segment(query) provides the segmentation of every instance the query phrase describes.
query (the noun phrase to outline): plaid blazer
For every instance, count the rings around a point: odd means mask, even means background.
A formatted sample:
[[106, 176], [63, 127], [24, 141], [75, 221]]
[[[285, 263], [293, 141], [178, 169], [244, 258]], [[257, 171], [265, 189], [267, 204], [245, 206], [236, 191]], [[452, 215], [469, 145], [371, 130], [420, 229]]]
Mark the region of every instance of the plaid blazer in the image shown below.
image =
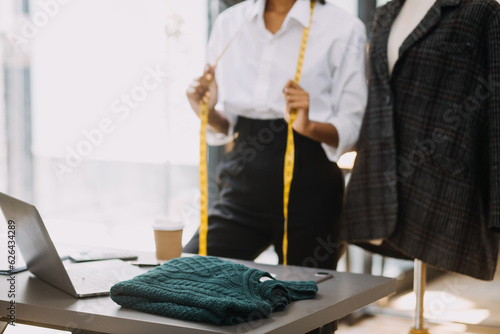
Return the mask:
[[[494, 0], [438, 0], [422, 21], [401, 46], [398, 60], [390, 78], [388, 73], [387, 46], [391, 26], [405, 0], [394, 0], [377, 9], [373, 25], [370, 51], [369, 102], [364, 118], [357, 150], [358, 154], [347, 190], [341, 239], [362, 245], [367, 249], [389, 256], [422, 260], [426, 263], [447, 270], [461, 273], [484, 280], [492, 280], [495, 271], [499, 249], [500, 211], [500, 5]], [[374, 239], [384, 239], [383, 244], [377, 247], [365, 242]]]

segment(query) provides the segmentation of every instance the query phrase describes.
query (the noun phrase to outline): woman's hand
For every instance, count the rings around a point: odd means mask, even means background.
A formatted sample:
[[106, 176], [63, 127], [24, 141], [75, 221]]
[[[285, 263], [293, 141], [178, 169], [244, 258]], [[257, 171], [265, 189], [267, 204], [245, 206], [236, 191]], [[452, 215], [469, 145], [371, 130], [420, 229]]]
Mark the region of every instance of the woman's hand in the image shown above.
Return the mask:
[[215, 110], [215, 106], [217, 102], [217, 85], [214, 73], [214, 67], [207, 64], [203, 75], [200, 77], [192, 81], [186, 92], [187, 97], [193, 110], [199, 117], [200, 113], [200, 104], [202, 100], [208, 101], [208, 123], [214, 131], [227, 134], [229, 130], [229, 123], [226, 117], [221, 113]]
[[311, 125], [311, 121], [309, 119], [309, 94], [304, 90], [296, 83], [292, 80], [288, 81], [283, 90], [283, 92], [286, 104], [284, 116], [285, 119], [288, 123], [290, 119], [290, 114], [291, 110], [297, 110], [297, 116], [292, 126], [295, 131], [303, 135], [307, 134]]
[[203, 99], [208, 100], [208, 104], [209, 114], [213, 112], [214, 109], [217, 102], [217, 84], [215, 78], [214, 71], [214, 67], [207, 64], [205, 68], [204, 74], [200, 77], [192, 81], [186, 92], [187, 97], [193, 110], [199, 117], [200, 108], [200, 104]]
[[337, 129], [331, 124], [322, 122], [311, 121], [309, 118], [309, 94], [296, 83], [291, 80], [284, 87], [283, 92], [286, 103], [285, 112], [285, 120], [289, 123], [291, 110], [297, 110], [297, 116], [292, 126], [295, 131], [300, 134], [321, 143], [325, 143], [333, 147], [338, 147], [339, 138]]

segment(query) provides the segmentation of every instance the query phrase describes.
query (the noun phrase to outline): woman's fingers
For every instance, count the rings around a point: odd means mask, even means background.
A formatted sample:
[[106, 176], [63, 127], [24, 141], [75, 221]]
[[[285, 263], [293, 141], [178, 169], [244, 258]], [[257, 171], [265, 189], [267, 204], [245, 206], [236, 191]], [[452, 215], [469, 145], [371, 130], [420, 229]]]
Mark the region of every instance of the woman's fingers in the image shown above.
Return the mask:
[[217, 84], [215, 80], [214, 71], [214, 66], [207, 65], [204, 70], [203, 75], [193, 80], [188, 87], [186, 93], [189, 102], [193, 110], [198, 114], [199, 114], [200, 103], [202, 102], [208, 103], [209, 110], [213, 110], [217, 101]]
[[296, 101], [298, 102], [293, 102], [288, 104], [288, 108], [294, 110], [294, 109], [298, 110], [301, 109], [305, 109], [309, 107], [309, 103], [306, 101]]
[[208, 87], [204, 85], [198, 85], [196, 88], [197, 93], [200, 97], [204, 96], [207, 91], [208, 91]]
[[289, 87], [284, 89], [284, 94], [286, 95], [303, 94], [309, 94], [306, 91], [301, 88]]
[[308, 98], [309, 94], [297, 84], [293, 81], [289, 81], [285, 86], [283, 90], [283, 92], [285, 99], [295, 98], [299, 97], [300, 98]]
[[291, 102], [293, 102], [303, 100], [309, 100], [308, 94], [296, 94], [292, 95], [287, 95], [285, 98], [286, 101], [290, 103]]
[[299, 84], [292, 80], [289, 80], [285, 85], [283, 90], [285, 93], [285, 90], [290, 89], [294, 89], [303, 90], [303, 89]]
[[202, 76], [204, 80], [205, 84], [207, 84], [212, 81], [214, 77], [214, 73], [215, 69], [214, 67], [207, 64], [205, 67], [203, 76]]
[[195, 80], [189, 85], [187, 90], [186, 93], [188, 97], [189, 98], [198, 102], [198, 103], [202, 101], [208, 102], [208, 101], [210, 97], [210, 93], [208, 88], [209, 87], [200, 83], [200, 80]]
[[204, 96], [207, 91], [209, 90], [209, 86], [212, 81], [213, 81], [214, 77], [214, 68], [207, 64], [204, 71], [203, 75], [194, 80], [191, 84], [199, 95], [200, 95], [200, 98]]
[[188, 96], [189, 97], [198, 99], [200, 95], [199, 88], [199, 84], [195, 81], [193, 81], [188, 87], [187, 91], [186, 92]]
[[299, 105], [303, 108], [308, 107], [309, 103], [309, 94], [305, 91], [301, 89], [293, 88], [286, 88], [284, 96], [288, 107], [293, 108], [297, 105]]
[[210, 95], [208, 82], [205, 77], [205, 75], [197, 79], [192, 82], [188, 89], [192, 91], [196, 92], [197, 95], [199, 99], [201, 99], [208, 94], [209, 95]]
[[293, 88], [300, 88], [300, 86], [292, 80], [290, 80], [285, 84], [284, 88], [284, 92], [286, 89]]
[[292, 80], [288, 81], [283, 90], [283, 92], [286, 104], [285, 116], [288, 117], [290, 110], [308, 110], [309, 106], [309, 94], [303, 89], [297, 83]]

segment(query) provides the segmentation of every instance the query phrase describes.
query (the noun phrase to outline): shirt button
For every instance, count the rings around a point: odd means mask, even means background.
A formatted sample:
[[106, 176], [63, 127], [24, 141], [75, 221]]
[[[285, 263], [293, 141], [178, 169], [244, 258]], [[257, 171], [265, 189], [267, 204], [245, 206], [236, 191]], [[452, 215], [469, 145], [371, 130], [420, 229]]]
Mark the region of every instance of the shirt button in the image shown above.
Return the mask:
[[388, 95], [387, 94], [384, 98], [384, 102], [387, 106], [388, 105], [391, 103], [391, 97]]

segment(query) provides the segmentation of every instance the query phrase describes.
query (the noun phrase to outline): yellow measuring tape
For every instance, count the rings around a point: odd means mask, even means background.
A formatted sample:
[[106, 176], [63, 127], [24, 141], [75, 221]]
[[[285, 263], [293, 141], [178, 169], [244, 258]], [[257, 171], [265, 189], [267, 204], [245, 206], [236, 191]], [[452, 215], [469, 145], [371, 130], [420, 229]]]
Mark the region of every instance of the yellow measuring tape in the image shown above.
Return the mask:
[[[199, 167], [200, 189], [200, 217], [199, 240], [199, 255], [207, 255], [208, 212], [208, 184], [207, 161], [206, 129], [208, 122], [208, 115], [209, 111], [208, 104], [210, 96], [208, 90], [200, 104], [199, 116], [201, 120], [200, 135], [200, 163]], [[283, 248], [284, 264], [287, 265], [288, 236], [287, 238], [288, 224], [288, 206], [290, 189], [293, 175], [295, 150], [292, 125], [296, 118], [297, 114], [295, 109], [290, 112], [290, 119], [288, 125], [287, 146], [285, 155], [284, 174], [284, 229]], [[299, 83], [301, 75], [303, 62], [313, 16], [315, 1], [311, 1], [310, 20], [308, 27], [304, 27], [298, 62], [294, 82]], [[214, 64], [214, 69], [220, 59], [227, 50], [229, 46], [240, 32], [248, 20], [248, 18], [226, 46]], [[208, 88], [212, 79], [211, 75], [207, 74], [206, 78]]]
[[[209, 113], [208, 103], [209, 95], [206, 95], [200, 104], [199, 116], [201, 120], [200, 135], [200, 163], [199, 168], [200, 190], [200, 215], [199, 242], [199, 255], [207, 256], [207, 243], [208, 221], [208, 184], [207, 161], [206, 129], [208, 122], [208, 111]], [[210, 85], [211, 77], [207, 75], [206, 79], [208, 83], [208, 87]]]
[[[292, 126], [297, 116], [297, 110], [290, 110], [290, 118], [288, 123], [287, 144], [284, 163], [284, 192], [283, 197], [284, 229], [282, 248], [283, 256], [283, 264], [287, 266], [288, 244], [288, 209], [290, 190], [293, 177], [295, 152], [295, 147], [294, 143], [293, 130]], [[299, 56], [294, 82], [299, 83], [300, 81], [305, 52], [308, 40], [310, 28], [312, 23], [315, 1], [311, 1], [310, 20], [308, 27], [304, 28]]]

